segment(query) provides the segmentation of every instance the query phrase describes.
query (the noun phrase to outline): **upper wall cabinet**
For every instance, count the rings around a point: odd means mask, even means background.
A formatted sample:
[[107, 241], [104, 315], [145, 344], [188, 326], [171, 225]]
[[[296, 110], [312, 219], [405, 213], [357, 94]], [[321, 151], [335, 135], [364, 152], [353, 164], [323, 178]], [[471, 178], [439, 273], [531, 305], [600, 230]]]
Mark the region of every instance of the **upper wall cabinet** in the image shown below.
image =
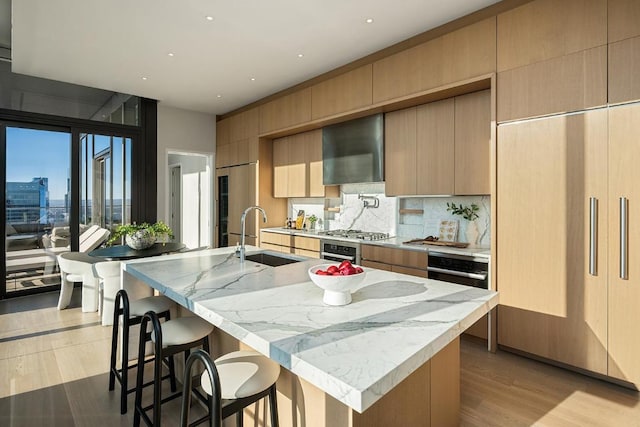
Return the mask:
[[385, 114], [385, 190], [387, 195], [399, 196], [422, 195], [474, 195], [490, 193], [490, 139], [491, 135], [490, 120], [491, 105], [490, 90], [486, 90]]
[[217, 122], [216, 150], [216, 168], [244, 164], [257, 161], [258, 157], [258, 146], [259, 114], [257, 108], [254, 108]]
[[608, 0], [608, 42], [611, 43], [634, 37], [640, 36], [640, 3], [636, 0]]
[[506, 121], [551, 114], [577, 111], [607, 104], [607, 0], [569, 0], [560, 2], [553, 0], [537, 0], [498, 15], [497, 28], [498, 100], [498, 121]]
[[609, 103], [621, 103], [640, 99], [640, 2], [636, 0], [609, 0], [608, 26], [609, 32], [609, 65], [608, 69], [609, 77]]
[[455, 98], [455, 194], [461, 195], [482, 194], [490, 194], [490, 158], [491, 136], [491, 95], [490, 90], [484, 90]]
[[607, 50], [606, 45], [522, 67], [498, 73], [497, 84], [497, 115], [500, 122], [557, 113], [571, 112], [604, 105], [607, 103]]
[[373, 63], [373, 104], [408, 95], [493, 72], [495, 71], [496, 57], [496, 18], [492, 17], [431, 40]]
[[322, 131], [319, 129], [273, 140], [273, 193], [275, 198], [288, 197], [339, 197], [339, 186], [323, 186], [322, 141]]
[[349, 111], [368, 106], [372, 104], [372, 65], [369, 64], [317, 84], [311, 87], [312, 115], [313, 120]]
[[258, 108], [254, 108], [235, 115], [230, 118], [230, 141], [232, 142], [258, 136], [259, 131], [259, 113]]
[[608, 67], [609, 77], [609, 103], [620, 103], [640, 99], [640, 37], [635, 37], [610, 44], [608, 57], [609, 63]]
[[311, 88], [307, 88], [276, 99], [260, 106], [260, 129], [259, 133], [263, 134], [308, 122], [311, 121]]
[[607, 44], [607, 0], [537, 0], [498, 15], [497, 28], [497, 55], [498, 72], [524, 66]]

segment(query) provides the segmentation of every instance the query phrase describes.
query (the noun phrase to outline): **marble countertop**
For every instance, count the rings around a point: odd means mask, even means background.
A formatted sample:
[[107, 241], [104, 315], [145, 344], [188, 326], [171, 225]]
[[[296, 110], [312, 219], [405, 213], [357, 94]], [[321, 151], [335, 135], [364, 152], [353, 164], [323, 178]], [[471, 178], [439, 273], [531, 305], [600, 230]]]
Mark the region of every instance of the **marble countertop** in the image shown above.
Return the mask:
[[414, 237], [404, 237], [400, 236], [379, 240], [372, 241], [349, 238], [322, 235], [315, 231], [301, 230], [281, 228], [264, 228], [262, 231], [319, 238], [323, 238], [342, 241], [359, 242], [362, 244], [367, 244], [397, 248], [409, 250], [428, 252], [438, 252], [462, 255], [475, 256], [490, 259], [490, 247], [475, 247], [459, 248], [436, 245], [409, 245], [403, 243], [416, 238]]
[[[284, 367], [360, 413], [364, 411], [499, 303], [497, 292], [367, 268], [367, 276], [353, 293], [353, 303], [337, 307], [323, 305], [323, 291], [312, 283], [308, 276], [308, 268], [326, 261], [313, 259], [274, 268], [249, 261], [241, 265], [232, 248], [221, 248], [124, 262], [123, 269], [229, 334], [279, 363]], [[268, 252], [254, 247], [247, 247], [247, 253]]]

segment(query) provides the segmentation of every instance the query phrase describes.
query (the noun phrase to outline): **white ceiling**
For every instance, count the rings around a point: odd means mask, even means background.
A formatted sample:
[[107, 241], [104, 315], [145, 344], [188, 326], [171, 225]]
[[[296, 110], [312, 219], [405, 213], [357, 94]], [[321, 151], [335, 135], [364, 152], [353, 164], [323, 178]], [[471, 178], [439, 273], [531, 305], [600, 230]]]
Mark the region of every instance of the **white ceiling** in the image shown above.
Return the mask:
[[[156, 99], [170, 106], [216, 114], [222, 114], [367, 55], [383, 48], [497, 2], [493, 0], [246, 0], [61, 0], [53, 1], [31, 0], [14, 0], [12, 11], [12, 72], [19, 73]], [[366, 24], [366, 18], [374, 18], [374, 23]]]

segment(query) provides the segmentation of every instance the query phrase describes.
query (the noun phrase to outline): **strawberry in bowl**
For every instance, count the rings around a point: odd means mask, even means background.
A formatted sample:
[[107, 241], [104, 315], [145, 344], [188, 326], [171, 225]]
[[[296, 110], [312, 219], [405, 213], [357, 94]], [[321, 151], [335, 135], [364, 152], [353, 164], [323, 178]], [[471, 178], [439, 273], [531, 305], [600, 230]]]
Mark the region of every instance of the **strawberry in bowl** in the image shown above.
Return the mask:
[[362, 267], [353, 264], [346, 260], [339, 264], [323, 264], [315, 266], [309, 269], [308, 273], [312, 282], [324, 290], [323, 302], [328, 305], [334, 305], [336, 306], [349, 304], [352, 300], [351, 295], [351, 291], [362, 282], [366, 274]]

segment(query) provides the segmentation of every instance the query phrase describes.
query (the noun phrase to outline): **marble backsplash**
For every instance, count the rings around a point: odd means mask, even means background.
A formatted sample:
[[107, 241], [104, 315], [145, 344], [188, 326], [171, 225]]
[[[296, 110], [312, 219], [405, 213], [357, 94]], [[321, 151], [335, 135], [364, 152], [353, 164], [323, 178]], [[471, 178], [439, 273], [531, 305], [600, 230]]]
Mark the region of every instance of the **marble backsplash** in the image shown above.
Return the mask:
[[490, 212], [490, 196], [453, 196], [449, 197], [398, 198], [399, 209], [408, 209], [423, 210], [423, 214], [399, 214], [397, 229], [397, 236], [417, 237], [438, 236], [439, 232], [439, 225], [441, 220], [457, 220], [459, 224], [457, 241], [466, 241], [465, 236], [469, 222], [460, 216], [456, 216], [447, 211], [447, 202], [451, 203], [468, 205], [475, 204], [479, 207], [477, 223], [479, 233], [478, 242], [479, 246], [490, 246], [490, 239], [491, 235], [490, 228], [491, 221]]
[[[468, 205], [474, 203], [479, 206], [477, 223], [479, 231], [478, 243], [482, 246], [490, 246], [490, 196], [415, 197], [407, 198], [388, 197], [384, 196], [384, 183], [372, 184], [347, 184], [341, 186], [340, 198], [332, 199], [289, 199], [289, 216], [294, 217], [301, 208], [307, 216], [314, 214], [320, 219], [316, 228], [325, 230], [340, 229], [356, 229], [387, 233], [391, 236], [400, 236], [410, 238], [423, 238], [430, 235], [438, 236], [440, 220], [455, 220], [459, 221], [458, 241], [466, 241], [465, 237], [468, 221], [447, 211], [447, 202]], [[400, 209], [409, 211], [411, 213], [400, 213]]]

